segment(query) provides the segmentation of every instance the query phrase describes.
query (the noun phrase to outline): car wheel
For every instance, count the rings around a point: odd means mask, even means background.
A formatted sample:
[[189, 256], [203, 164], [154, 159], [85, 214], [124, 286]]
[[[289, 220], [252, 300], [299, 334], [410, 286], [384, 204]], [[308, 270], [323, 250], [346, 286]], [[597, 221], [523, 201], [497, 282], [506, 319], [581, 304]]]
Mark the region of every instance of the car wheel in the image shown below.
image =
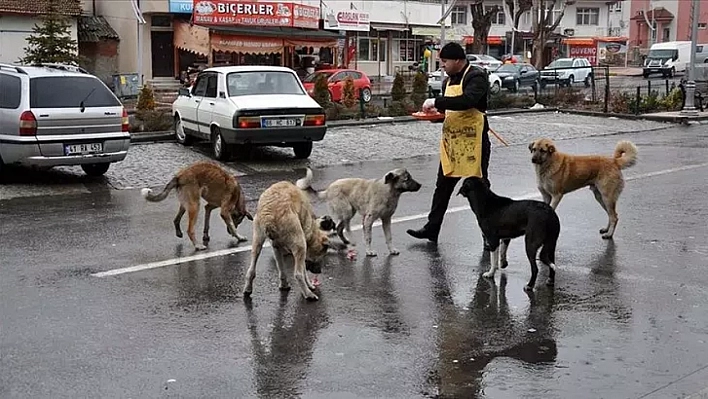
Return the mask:
[[498, 94], [501, 90], [500, 83], [495, 81], [492, 85], [490, 89], [490, 92], [493, 94]]
[[174, 121], [175, 137], [177, 142], [183, 145], [188, 145], [191, 143], [192, 139], [186, 132], [179, 116], [175, 116]]
[[569, 87], [574, 86], [572, 85], [576, 82], [574, 82], [574, 76], [572, 75], [570, 75], [568, 81], [567, 86]]
[[301, 143], [297, 143], [293, 145], [293, 149], [296, 159], [306, 159], [311, 155], [313, 147], [313, 142], [303, 142]]
[[586, 88], [591, 86], [591, 75], [589, 75], [585, 78], [584, 83], [584, 85]]
[[368, 103], [371, 101], [372, 97], [372, 93], [370, 88], [364, 88], [361, 93], [363, 101], [366, 103]]
[[211, 141], [212, 145], [212, 149], [214, 158], [220, 161], [227, 161], [229, 158], [229, 151], [228, 146], [224, 140], [222, 136], [218, 127], [212, 127]]
[[101, 163], [97, 164], [82, 164], [81, 166], [82, 170], [87, 174], [85, 175], [96, 177], [104, 175], [109, 169], [110, 163]]
[[514, 92], [518, 92], [520, 87], [520, 84], [519, 80], [515, 80], [514, 83], [512, 90]]

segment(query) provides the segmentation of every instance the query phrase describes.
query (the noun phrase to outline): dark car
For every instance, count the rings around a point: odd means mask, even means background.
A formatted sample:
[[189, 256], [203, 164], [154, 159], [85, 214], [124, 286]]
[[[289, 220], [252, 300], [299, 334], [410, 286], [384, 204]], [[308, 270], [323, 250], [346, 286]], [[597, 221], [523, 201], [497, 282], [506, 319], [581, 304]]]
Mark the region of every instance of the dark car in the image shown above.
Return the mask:
[[526, 63], [519, 63], [513, 64], [510, 63], [504, 64], [493, 72], [500, 77], [502, 81], [502, 87], [514, 92], [518, 91], [522, 87], [538, 87], [539, 76], [539, 72], [533, 65]]

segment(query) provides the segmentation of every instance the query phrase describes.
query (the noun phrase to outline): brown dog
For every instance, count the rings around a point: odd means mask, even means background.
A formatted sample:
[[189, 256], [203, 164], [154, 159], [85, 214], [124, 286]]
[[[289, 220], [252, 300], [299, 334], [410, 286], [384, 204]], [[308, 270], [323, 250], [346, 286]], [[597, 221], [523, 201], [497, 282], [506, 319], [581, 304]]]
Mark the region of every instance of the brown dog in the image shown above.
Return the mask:
[[284, 181], [273, 184], [261, 194], [253, 224], [253, 240], [250, 266], [246, 273], [244, 292], [244, 299], [251, 296], [256, 264], [266, 238], [271, 241], [279, 274], [281, 291], [290, 289], [284, 270], [286, 254], [293, 258], [294, 279], [297, 283], [303, 296], [309, 300], [318, 300], [318, 296], [312, 292], [315, 288], [306, 273], [308, 270], [314, 273], [321, 273], [321, 264], [329, 247], [327, 230], [335, 229], [334, 222], [330, 217], [316, 218], [311, 204], [306, 194], [290, 182]]
[[[236, 178], [216, 164], [211, 162], [197, 162], [179, 171], [171, 181], [164, 187], [163, 191], [157, 194], [153, 194], [151, 189], [145, 188], [141, 190], [143, 196], [149, 202], [159, 202], [165, 199], [173, 188], [177, 190], [180, 207], [174, 221], [176, 236], [182, 238], [183, 234], [180, 225], [181, 218], [187, 210], [189, 219], [187, 233], [196, 250], [204, 250], [209, 241], [209, 223], [211, 211], [217, 208], [221, 208], [220, 214], [227, 227], [227, 231], [240, 242], [248, 240], [237, 233], [236, 229], [245, 217], [253, 221], [252, 215], [246, 209], [244, 196]], [[196, 243], [195, 232], [196, 221], [199, 211], [200, 197], [206, 200], [203, 239], [203, 245]]]
[[602, 238], [609, 239], [613, 236], [618, 220], [616, 205], [624, 186], [624, 180], [621, 170], [632, 166], [636, 163], [638, 150], [631, 141], [619, 141], [616, 146], [612, 157], [593, 155], [575, 155], [558, 152], [553, 141], [547, 138], [541, 138], [528, 145], [537, 176], [538, 187], [545, 201], [555, 210], [564, 195], [583, 187], [589, 186], [596, 200], [608, 214], [608, 223], [606, 227], [601, 229]]

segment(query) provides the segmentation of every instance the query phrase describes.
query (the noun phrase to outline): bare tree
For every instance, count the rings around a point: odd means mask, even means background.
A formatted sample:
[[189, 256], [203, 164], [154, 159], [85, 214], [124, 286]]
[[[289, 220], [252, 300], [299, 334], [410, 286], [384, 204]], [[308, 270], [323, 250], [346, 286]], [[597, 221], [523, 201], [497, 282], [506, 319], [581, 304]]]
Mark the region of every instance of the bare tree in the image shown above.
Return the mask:
[[492, 20], [497, 14], [501, 10], [499, 6], [495, 5], [486, 10], [485, 9], [484, 0], [475, 0], [471, 2], [472, 23], [474, 34], [474, 41], [472, 45], [472, 52], [475, 54], [481, 54], [485, 53], [484, 48], [487, 42], [489, 32], [492, 24]]
[[511, 22], [513, 48], [509, 49], [511, 54], [516, 54], [516, 50], [519, 42], [516, 37], [516, 33], [518, 29], [521, 17], [527, 11], [531, 10], [532, 6], [532, 0], [505, 0], [504, 4], [505, 6], [505, 15], [507, 20]]
[[[545, 45], [551, 34], [557, 27], [561, 21], [564, 15], [567, 6], [575, 3], [575, 0], [532, 0], [533, 5], [532, 10], [533, 34], [533, 61], [536, 68], [541, 69], [544, 65], [543, 54]], [[559, 4], [561, 8], [560, 14], [554, 20], [553, 12]]]

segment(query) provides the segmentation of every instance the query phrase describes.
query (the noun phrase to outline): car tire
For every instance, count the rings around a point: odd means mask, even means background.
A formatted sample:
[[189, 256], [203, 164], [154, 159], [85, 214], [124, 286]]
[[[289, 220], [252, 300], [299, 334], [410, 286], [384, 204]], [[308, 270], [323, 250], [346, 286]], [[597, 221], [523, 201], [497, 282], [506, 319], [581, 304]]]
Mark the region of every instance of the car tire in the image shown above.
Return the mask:
[[574, 76], [572, 75], [570, 75], [568, 79], [567, 86], [568, 87], [572, 87], [575, 82], [574, 80]]
[[218, 127], [211, 127], [211, 136], [212, 152], [215, 159], [219, 161], [225, 161], [229, 160], [230, 156], [229, 150], [228, 146], [224, 140]]
[[499, 83], [495, 81], [492, 85], [490, 89], [490, 92], [493, 94], [497, 94], [501, 91], [501, 87]]
[[184, 127], [179, 116], [174, 116], [174, 122], [175, 138], [177, 142], [185, 146], [191, 144], [193, 138], [185, 132]]
[[592, 75], [588, 75], [585, 79], [584, 82], [584, 86], [587, 88], [591, 86], [591, 83]]
[[308, 142], [296, 143], [293, 145], [293, 149], [296, 159], [306, 159], [311, 155], [313, 147], [313, 142]]
[[520, 83], [518, 79], [516, 80], [515, 80], [512, 88], [511, 89], [512, 92], [518, 92], [520, 88]]
[[110, 163], [100, 163], [96, 164], [82, 164], [81, 167], [85, 174], [89, 176], [95, 177], [102, 176], [107, 172], [110, 166]]
[[361, 95], [364, 102], [364, 103], [368, 103], [371, 101], [372, 97], [372, 93], [371, 89], [367, 87], [367, 88], [362, 89], [362, 91]]

